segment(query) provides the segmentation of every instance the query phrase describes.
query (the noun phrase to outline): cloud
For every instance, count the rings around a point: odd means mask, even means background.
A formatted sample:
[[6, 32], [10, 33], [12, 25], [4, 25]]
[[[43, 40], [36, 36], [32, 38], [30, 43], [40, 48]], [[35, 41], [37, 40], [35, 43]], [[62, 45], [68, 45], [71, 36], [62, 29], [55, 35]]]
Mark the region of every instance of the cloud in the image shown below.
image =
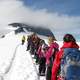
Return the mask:
[[0, 0], [0, 30], [5, 29], [6, 29], [6, 25], [13, 22], [22, 22], [28, 24], [37, 26], [41, 26], [49, 28], [53, 31], [56, 32], [56, 31], [60, 32], [67, 31], [65, 32], [70, 31], [73, 29], [75, 30], [77, 26], [78, 29], [80, 25], [80, 16], [74, 17], [75, 16], [62, 15], [64, 14], [60, 15], [57, 13], [51, 13], [46, 10], [48, 9], [42, 9], [36, 10], [32, 8], [30, 8], [27, 6], [25, 6], [22, 0]]

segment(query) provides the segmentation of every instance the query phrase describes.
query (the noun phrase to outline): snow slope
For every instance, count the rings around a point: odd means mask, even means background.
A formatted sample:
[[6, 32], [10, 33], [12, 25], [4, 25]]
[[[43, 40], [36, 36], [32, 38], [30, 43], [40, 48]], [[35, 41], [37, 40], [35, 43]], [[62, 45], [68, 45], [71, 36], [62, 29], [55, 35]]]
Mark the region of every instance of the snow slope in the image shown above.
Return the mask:
[[23, 34], [21, 34], [15, 35], [14, 32], [9, 33], [8, 36], [7, 34], [5, 38], [1, 38], [0, 41], [0, 53], [1, 51], [0, 56], [0, 80], [38, 80], [38, 77], [35, 66], [34, 67], [33, 61], [29, 53], [29, 52], [26, 51], [26, 43], [25, 45], [21, 45], [21, 38]]
[[36, 69], [32, 63], [34, 62], [32, 61], [31, 57], [27, 51], [26, 53], [26, 49], [25, 46], [21, 45], [19, 45], [17, 51], [16, 50], [17, 55], [16, 53], [15, 58], [13, 62], [12, 66], [9, 72], [5, 77], [5, 80], [38, 80], [38, 79], [37, 75], [35, 71]]

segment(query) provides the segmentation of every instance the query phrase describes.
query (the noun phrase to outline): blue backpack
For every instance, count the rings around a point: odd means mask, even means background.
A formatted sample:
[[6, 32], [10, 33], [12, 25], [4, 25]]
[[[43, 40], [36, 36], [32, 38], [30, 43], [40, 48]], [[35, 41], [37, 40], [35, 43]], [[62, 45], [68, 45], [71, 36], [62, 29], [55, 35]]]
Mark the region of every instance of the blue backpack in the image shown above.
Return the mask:
[[65, 48], [64, 50], [64, 54], [61, 60], [61, 64], [60, 68], [61, 70], [60, 69], [60, 74], [64, 79], [65, 80], [80, 80], [80, 51], [78, 49], [74, 48]]

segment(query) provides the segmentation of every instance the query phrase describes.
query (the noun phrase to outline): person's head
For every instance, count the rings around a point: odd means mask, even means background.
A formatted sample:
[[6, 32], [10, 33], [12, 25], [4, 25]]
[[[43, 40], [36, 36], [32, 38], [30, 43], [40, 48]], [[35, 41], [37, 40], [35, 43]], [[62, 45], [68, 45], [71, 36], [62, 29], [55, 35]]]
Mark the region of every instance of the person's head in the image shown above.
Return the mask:
[[33, 31], [32, 36], [35, 36], [37, 34], [34, 32]]
[[43, 39], [42, 41], [41, 39], [40, 44], [41, 45], [43, 50], [46, 51], [48, 48], [48, 46]]
[[63, 41], [66, 42], [76, 42], [76, 41], [73, 35], [71, 34], [67, 34], [63, 37]]
[[40, 45], [46, 44], [45, 43], [45, 41], [41, 39], [40, 41]]
[[55, 41], [56, 41], [56, 38], [53, 36], [49, 36], [48, 39], [48, 43], [50, 44]]
[[35, 32], [33, 32], [31, 36], [33, 38], [35, 38], [37, 36]]

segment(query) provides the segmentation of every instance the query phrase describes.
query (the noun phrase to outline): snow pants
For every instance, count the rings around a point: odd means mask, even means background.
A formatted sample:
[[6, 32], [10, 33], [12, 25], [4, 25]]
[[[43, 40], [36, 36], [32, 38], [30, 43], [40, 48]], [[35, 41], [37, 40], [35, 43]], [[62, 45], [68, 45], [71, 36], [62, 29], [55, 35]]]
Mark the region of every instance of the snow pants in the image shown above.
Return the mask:
[[46, 59], [47, 58], [44, 57], [40, 58], [39, 63], [39, 72], [40, 74], [43, 73], [45, 74], [46, 66]]
[[52, 64], [51, 64], [47, 66], [46, 78], [46, 80], [51, 80], [52, 72]]

